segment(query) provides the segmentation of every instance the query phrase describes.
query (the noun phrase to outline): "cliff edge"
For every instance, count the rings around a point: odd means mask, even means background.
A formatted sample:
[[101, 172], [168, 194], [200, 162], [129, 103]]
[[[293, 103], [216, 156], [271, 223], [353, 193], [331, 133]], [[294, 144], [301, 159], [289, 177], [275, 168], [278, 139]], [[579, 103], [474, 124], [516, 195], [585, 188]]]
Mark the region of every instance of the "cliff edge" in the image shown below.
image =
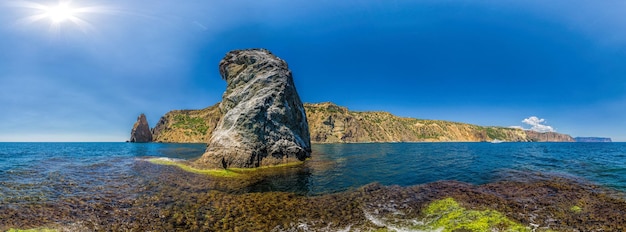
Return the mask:
[[[352, 143], [375, 142], [486, 142], [496, 140], [514, 142], [570, 142], [574, 141], [569, 135], [554, 133], [542, 133], [512, 128], [483, 126], [455, 122], [398, 117], [387, 112], [356, 112], [329, 102], [324, 103], [304, 104], [310, 131], [310, 138], [312, 143]], [[219, 114], [211, 114], [211, 116], [200, 116], [208, 114], [202, 112], [216, 109], [216, 105], [199, 111], [171, 111], [165, 115], [168, 123], [164, 124], [159, 123], [154, 130], [156, 142], [172, 142], [180, 143], [197, 142], [208, 143], [214, 127], [212, 124], [201, 122], [215, 122]], [[193, 125], [200, 125], [203, 133], [191, 132]]]

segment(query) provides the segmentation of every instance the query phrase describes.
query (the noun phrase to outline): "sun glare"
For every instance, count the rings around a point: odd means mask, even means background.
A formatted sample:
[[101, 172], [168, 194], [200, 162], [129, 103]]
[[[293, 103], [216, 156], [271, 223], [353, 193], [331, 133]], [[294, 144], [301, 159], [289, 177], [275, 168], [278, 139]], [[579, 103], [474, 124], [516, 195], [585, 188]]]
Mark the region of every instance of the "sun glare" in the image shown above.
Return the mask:
[[16, 1], [9, 4], [15, 7], [32, 10], [30, 15], [18, 20], [18, 24], [32, 24], [40, 22], [48, 22], [50, 31], [57, 33], [61, 31], [61, 27], [67, 27], [74, 26], [86, 33], [90, 31], [94, 31], [92, 24], [86, 19], [94, 14], [99, 13], [110, 13], [109, 9], [99, 6], [78, 6], [71, 0], [58, 0], [58, 2], [48, 5], [43, 4], [30, 1]]
[[46, 10], [46, 14], [50, 19], [53, 23], [61, 23], [65, 21], [74, 17], [76, 17], [72, 14], [74, 13], [74, 9], [73, 9], [67, 4], [60, 3], [58, 6], [50, 7]]

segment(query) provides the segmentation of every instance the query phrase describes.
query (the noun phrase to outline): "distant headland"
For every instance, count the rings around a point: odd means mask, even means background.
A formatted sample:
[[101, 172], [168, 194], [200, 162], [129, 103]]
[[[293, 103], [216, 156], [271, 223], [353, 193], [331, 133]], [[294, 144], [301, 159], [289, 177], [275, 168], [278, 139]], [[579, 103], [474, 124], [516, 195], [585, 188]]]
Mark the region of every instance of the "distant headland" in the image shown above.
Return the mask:
[[[491, 126], [481, 126], [464, 123], [399, 117], [387, 112], [356, 112], [330, 102], [323, 103], [305, 103], [304, 107], [309, 125], [311, 142], [315, 144], [326, 143], [373, 143], [396, 142], [489, 142], [495, 140], [514, 142], [577, 142], [569, 135], [552, 132], [543, 133], [515, 128]], [[173, 110], [161, 117], [155, 127], [151, 129], [153, 137], [151, 142], [168, 143], [207, 143], [221, 117], [218, 104], [199, 110]]]

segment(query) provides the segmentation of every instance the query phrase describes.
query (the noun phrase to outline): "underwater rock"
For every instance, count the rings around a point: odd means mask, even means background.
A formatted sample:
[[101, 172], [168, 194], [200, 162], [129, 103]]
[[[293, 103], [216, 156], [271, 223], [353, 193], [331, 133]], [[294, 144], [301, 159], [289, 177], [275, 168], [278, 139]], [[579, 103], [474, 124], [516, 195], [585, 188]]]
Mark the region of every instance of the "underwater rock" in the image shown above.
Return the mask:
[[204, 168], [249, 168], [278, 165], [305, 160], [310, 154], [311, 150], [309, 129], [304, 108], [295, 87], [291, 72], [286, 62], [264, 49], [247, 49], [228, 52], [220, 63], [219, 67], [222, 78], [227, 82], [227, 87], [220, 105], [220, 109], [223, 114], [209, 141], [205, 154], [194, 165]]
[[131, 137], [129, 141], [135, 143], [141, 143], [152, 142], [152, 133], [151, 131], [145, 115], [142, 113], [137, 119], [137, 120], [133, 126], [131, 133]]

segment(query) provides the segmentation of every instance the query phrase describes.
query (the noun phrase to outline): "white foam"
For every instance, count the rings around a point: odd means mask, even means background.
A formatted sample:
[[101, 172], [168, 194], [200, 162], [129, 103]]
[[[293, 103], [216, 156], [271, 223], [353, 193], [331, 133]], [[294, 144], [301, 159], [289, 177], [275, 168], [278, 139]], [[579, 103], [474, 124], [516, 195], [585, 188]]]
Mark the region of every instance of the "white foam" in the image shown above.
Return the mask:
[[186, 161], [183, 159], [174, 158], [162, 157], [146, 157], [144, 158], [136, 158], [136, 160], [143, 161], [148, 161], [153, 160], [162, 161], [173, 162], [177, 162]]
[[[382, 227], [398, 232], [439, 232], [443, 231], [443, 228], [438, 228], [440, 229], [430, 231], [418, 230], [403, 227], [399, 227], [395, 225], [389, 223], [382, 219], [376, 217], [365, 209], [363, 209], [364, 216], [371, 222], [377, 226]], [[424, 225], [424, 222], [416, 220], [409, 220], [413, 223], [410, 224], [417, 225]]]

